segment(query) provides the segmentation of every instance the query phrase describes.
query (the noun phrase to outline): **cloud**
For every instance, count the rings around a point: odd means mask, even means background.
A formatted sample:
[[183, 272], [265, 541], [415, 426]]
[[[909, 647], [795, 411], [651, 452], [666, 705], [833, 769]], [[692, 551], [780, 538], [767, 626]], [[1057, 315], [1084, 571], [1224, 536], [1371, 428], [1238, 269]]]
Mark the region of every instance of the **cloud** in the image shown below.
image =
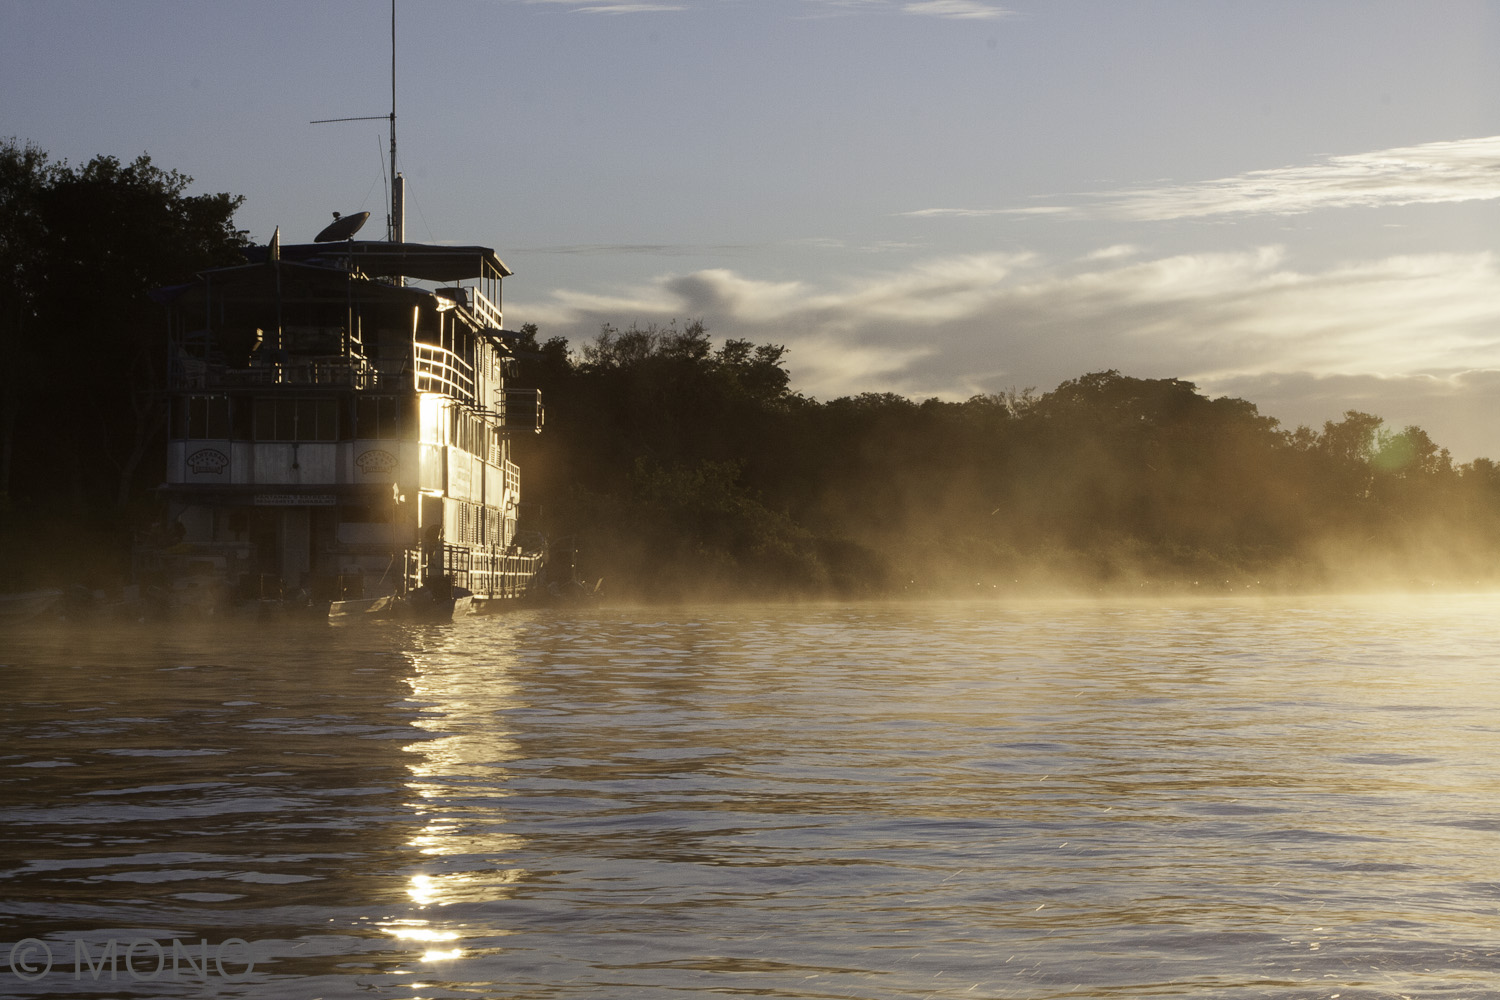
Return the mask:
[[1500, 199], [1500, 135], [1329, 157], [1313, 164], [1252, 171], [1232, 177], [1163, 187], [1105, 192], [1081, 197], [1087, 204], [980, 208], [924, 208], [900, 214], [913, 217], [1066, 216], [1134, 221], [1156, 221], [1250, 214], [1287, 216], [1334, 208], [1369, 208]]
[[1013, 16], [1014, 12], [979, 0], [918, 0], [906, 3], [901, 8], [903, 13], [909, 14], [961, 19], [993, 19]]
[[686, 4], [666, 4], [623, 2], [609, 2], [609, 0], [525, 0], [530, 4], [547, 4], [565, 6], [579, 13], [620, 14], [643, 13], [676, 12], [690, 9]]
[[518, 253], [531, 254], [601, 256], [632, 255], [659, 256], [699, 256], [706, 253], [715, 254], [729, 254], [741, 252], [751, 248], [745, 244], [706, 245], [681, 243], [665, 244], [580, 244], [554, 245], [516, 248]]
[[[899, 11], [906, 14], [955, 19], [996, 19], [1014, 16], [1014, 12], [985, 0], [909, 0], [905, 3], [894, 0], [806, 0], [809, 4], [825, 13], [854, 13], [864, 11]], [[700, 7], [706, 0], [694, 0], [682, 3], [647, 3], [624, 0], [524, 0], [529, 4], [545, 4], [563, 6], [580, 13], [626, 14], [635, 13], [676, 12]]]
[[[872, 390], [954, 399], [1026, 385], [1048, 388], [1067, 378], [1112, 367], [1138, 377], [1182, 377], [1218, 393], [1241, 394], [1284, 422], [1321, 421], [1352, 407], [1370, 409], [1394, 424], [1419, 423], [1458, 455], [1500, 454], [1500, 429], [1480, 414], [1493, 409], [1495, 380], [1454, 374], [1489, 370], [1500, 358], [1500, 264], [1488, 253], [1406, 255], [1318, 268], [1298, 267], [1282, 247], [1149, 257], [1135, 246], [1113, 246], [1068, 260], [996, 253], [933, 257], [903, 269], [874, 270], [825, 283], [761, 279], [723, 268], [667, 275], [625, 291], [559, 291], [543, 302], [511, 302], [509, 316], [580, 344], [606, 323], [622, 324], [704, 319], [713, 335], [787, 344], [795, 387], [820, 399]], [[1381, 398], [1338, 400], [1339, 392], [1378, 385], [1392, 391]]]
[[1016, 16], [1015, 12], [986, 0], [803, 0], [806, 4], [825, 16], [832, 14], [868, 12], [897, 12], [910, 15], [969, 20], [983, 19], [990, 20]]
[[1014, 215], [1037, 216], [1071, 216], [1079, 214], [1076, 209], [1063, 206], [1037, 206], [1026, 208], [929, 208], [897, 213], [901, 217], [933, 217], [977, 218]]
[[1086, 255], [1084, 261], [1100, 261], [1117, 260], [1136, 256], [1142, 251], [1139, 247], [1129, 244], [1118, 244], [1099, 249]]
[[1329, 208], [1374, 207], [1500, 199], [1500, 135], [1483, 138], [1433, 143], [1360, 154], [1331, 157], [1318, 164], [1248, 172], [1240, 176], [1173, 187], [1105, 195], [1106, 207], [1117, 217], [1138, 220], [1161, 220], [1247, 213], [1289, 215]]
[[879, 254], [897, 252], [908, 252], [922, 249], [926, 243], [898, 240], [879, 240], [871, 242], [853, 243], [840, 239], [825, 237], [811, 237], [786, 241], [790, 246], [816, 250], [843, 251], [852, 251], [864, 254]]

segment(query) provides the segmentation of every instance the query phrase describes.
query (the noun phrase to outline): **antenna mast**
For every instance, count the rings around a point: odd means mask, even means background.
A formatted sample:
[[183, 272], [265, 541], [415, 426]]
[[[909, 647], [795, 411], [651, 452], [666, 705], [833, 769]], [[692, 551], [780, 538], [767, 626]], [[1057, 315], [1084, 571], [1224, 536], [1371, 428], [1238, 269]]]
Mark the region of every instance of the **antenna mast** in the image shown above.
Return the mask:
[[404, 178], [397, 170], [396, 123], [396, 23], [395, 0], [391, 0], [391, 111], [389, 117], [390, 143], [390, 166], [392, 181], [392, 196], [390, 238], [392, 242], [404, 242]]
[[399, 243], [404, 241], [404, 177], [397, 172], [396, 115], [396, 23], [395, 0], [391, 0], [391, 110], [388, 116], [363, 116], [312, 121], [311, 124], [386, 119], [389, 123], [391, 188], [391, 203], [388, 218], [388, 239], [392, 242]]

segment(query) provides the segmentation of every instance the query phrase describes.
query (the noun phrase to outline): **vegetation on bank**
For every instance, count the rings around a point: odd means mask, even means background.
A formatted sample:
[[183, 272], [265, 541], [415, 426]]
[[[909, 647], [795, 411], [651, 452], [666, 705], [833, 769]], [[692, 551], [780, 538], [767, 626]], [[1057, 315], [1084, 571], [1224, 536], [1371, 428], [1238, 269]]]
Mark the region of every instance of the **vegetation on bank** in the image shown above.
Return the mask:
[[[1091, 372], [1041, 395], [1027, 390], [948, 403], [877, 393], [817, 402], [792, 390], [782, 346], [711, 340], [702, 324], [612, 329], [580, 347], [524, 329], [519, 384], [542, 388], [548, 414], [546, 433], [517, 440], [529, 521], [563, 550], [577, 546], [579, 570], [617, 596], [648, 598], [923, 595], [1127, 591], [1494, 585], [1500, 542], [1500, 469], [1486, 458], [1458, 466], [1421, 428], [1387, 429], [1378, 416], [1354, 411], [1320, 429], [1284, 429], [1246, 400], [1204, 397], [1190, 382]], [[105, 586], [126, 574], [131, 528], [155, 517], [153, 488], [163, 479], [165, 321], [148, 294], [208, 267], [237, 262], [246, 235], [233, 227], [236, 196], [186, 194], [190, 179], [140, 158], [128, 165], [106, 156], [74, 169], [13, 140], [0, 143], [0, 459], [0, 591], [66, 583]]]
[[166, 324], [163, 312], [148, 296], [152, 290], [187, 279], [206, 267], [239, 262], [245, 234], [233, 228], [233, 215], [243, 199], [228, 194], [188, 195], [189, 176], [156, 167], [145, 154], [129, 163], [101, 155], [78, 167], [51, 161], [43, 150], [11, 139], [0, 141], [0, 570], [0, 591], [40, 583], [106, 584], [128, 570], [130, 527], [151, 512], [153, 488], [163, 480], [165, 413]]
[[540, 386], [548, 403], [547, 433], [521, 445], [529, 488], [552, 535], [577, 536], [585, 574], [610, 580], [614, 590], [642, 597], [1036, 593], [1068, 590], [1137, 592], [1492, 585], [1500, 542], [1500, 469], [1487, 458], [1459, 465], [1420, 428], [1388, 429], [1378, 416], [1352, 410], [1320, 429], [1284, 429], [1244, 399], [1208, 399], [1190, 382], [1094, 371], [1048, 391], [982, 395], [957, 403], [871, 393], [819, 403], [791, 390], [781, 347], [729, 340], [716, 348], [700, 323], [605, 331], [575, 354], [561, 338], [541, 341], [532, 327], [523, 346], [523, 381]]

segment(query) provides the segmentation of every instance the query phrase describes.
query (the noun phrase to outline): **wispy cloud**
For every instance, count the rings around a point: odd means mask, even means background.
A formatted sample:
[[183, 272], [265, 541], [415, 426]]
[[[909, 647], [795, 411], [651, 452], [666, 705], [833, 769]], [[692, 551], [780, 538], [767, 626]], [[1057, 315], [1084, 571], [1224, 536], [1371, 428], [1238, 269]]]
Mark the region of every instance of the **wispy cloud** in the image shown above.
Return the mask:
[[[1496, 367], [1500, 360], [1500, 265], [1489, 253], [1398, 256], [1325, 268], [1298, 267], [1280, 247], [1150, 258], [1135, 247], [1114, 245], [1067, 261], [1024, 254], [984, 254], [936, 257], [899, 270], [879, 270], [831, 282], [765, 280], [722, 268], [665, 276], [626, 291], [560, 291], [544, 302], [511, 302], [510, 315], [581, 344], [596, 334], [601, 323], [663, 322], [675, 318], [703, 318], [714, 335], [788, 344], [795, 385], [820, 399], [871, 390], [951, 398], [1027, 385], [1046, 387], [1088, 371], [1112, 368], [1143, 377], [1183, 377], [1220, 392], [1272, 384], [1267, 380], [1298, 372], [1303, 379], [1433, 377]], [[1335, 416], [1350, 405], [1374, 411], [1395, 424], [1419, 422], [1458, 454], [1500, 454], [1500, 434], [1489, 421], [1459, 422], [1464, 407], [1492, 410], [1494, 400], [1474, 395], [1494, 381], [1453, 382], [1455, 396], [1433, 411], [1451, 424], [1425, 418], [1415, 381], [1389, 400], [1342, 405], [1328, 394], [1335, 382], [1306, 383], [1300, 410], [1282, 393], [1262, 409], [1289, 422]]]
[[1045, 215], [1151, 221], [1252, 214], [1289, 216], [1333, 208], [1366, 208], [1500, 199], [1500, 135], [1329, 157], [1313, 164], [1252, 171], [1231, 177], [1171, 186], [1080, 195], [1076, 204], [1021, 207], [925, 208], [901, 214], [913, 217], [970, 217]]
[[1037, 206], [1022, 208], [930, 208], [897, 213], [902, 217], [933, 218], [947, 217], [954, 218], [979, 218], [999, 216], [1040, 216], [1077, 217], [1082, 215], [1075, 207], [1055, 206]]
[[1106, 206], [1113, 215], [1135, 220], [1159, 220], [1245, 213], [1288, 215], [1329, 208], [1374, 207], [1500, 199], [1500, 135], [1483, 138], [1433, 143], [1360, 154], [1331, 157], [1318, 164], [1255, 171], [1229, 178], [1179, 186], [1104, 195]]
[[[951, 19], [996, 19], [1014, 16], [1014, 12], [987, 0], [806, 0], [808, 8], [820, 13], [891, 12]], [[713, 0], [691, 0], [681, 3], [650, 3], [625, 0], [523, 0], [529, 4], [543, 4], [559, 6], [581, 13], [623, 14], [683, 11], [700, 7]]]
[[604, 3], [602, 4], [590, 4], [576, 8], [578, 12], [587, 13], [621, 14], [682, 11], [688, 8], [680, 5], [672, 5], [629, 3]]
[[1015, 12], [988, 0], [805, 0], [807, 8], [821, 14], [850, 14], [862, 12], [898, 12], [904, 14], [952, 19], [974, 20], [979, 19], [991, 20], [1015, 16]]
[[680, 4], [638, 3], [632, 2], [610, 2], [606, 0], [524, 0], [529, 4], [546, 4], [566, 7], [575, 12], [582, 13], [609, 14], [613, 15], [639, 13], [675, 12], [689, 9], [688, 5]]
[[1084, 259], [1088, 261], [1105, 261], [1118, 260], [1139, 255], [1141, 251], [1139, 247], [1129, 244], [1119, 244], [1106, 247], [1090, 252]]
[[863, 254], [880, 254], [898, 252], [908, 252], [921, 249], [928, 244], [909, 241], [885, 240], [858, 243], [854, 243], [841, 239], [826, 237], [811, 237], [788, 241], [788, 246], [817, 250], [842, 251], [852, 251]]
[[686, 256], [701, 256], [705, 254], [726, 255], [744, 252], [753, 248], [747, 244], [729, 244], [715, 245], [675, 243], [671, 244], [579, 244], [553, 245], [517, 248], [517, 253], [596, 256], [637, 255], [675, 257]]
[[1013, 11], [979, 0], [919, 0], [902, 5], [902, 12], [908, 14], [960, 19], [995, 19], [1013, 16]]

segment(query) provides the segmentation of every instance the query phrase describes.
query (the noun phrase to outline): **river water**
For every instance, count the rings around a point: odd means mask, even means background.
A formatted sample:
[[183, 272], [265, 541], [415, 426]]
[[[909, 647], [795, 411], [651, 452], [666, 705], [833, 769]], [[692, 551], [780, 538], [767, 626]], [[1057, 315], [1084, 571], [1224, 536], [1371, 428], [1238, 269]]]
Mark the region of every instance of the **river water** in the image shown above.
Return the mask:
[[1500, 988], [1500, 597], [1117, 603], [809, 605], [527, 611], [440, 626], [265, 624], [14, 629], [0, 638], [0, 997], [678, 998], [701, 994], [787, 998], [1494, 997]]

